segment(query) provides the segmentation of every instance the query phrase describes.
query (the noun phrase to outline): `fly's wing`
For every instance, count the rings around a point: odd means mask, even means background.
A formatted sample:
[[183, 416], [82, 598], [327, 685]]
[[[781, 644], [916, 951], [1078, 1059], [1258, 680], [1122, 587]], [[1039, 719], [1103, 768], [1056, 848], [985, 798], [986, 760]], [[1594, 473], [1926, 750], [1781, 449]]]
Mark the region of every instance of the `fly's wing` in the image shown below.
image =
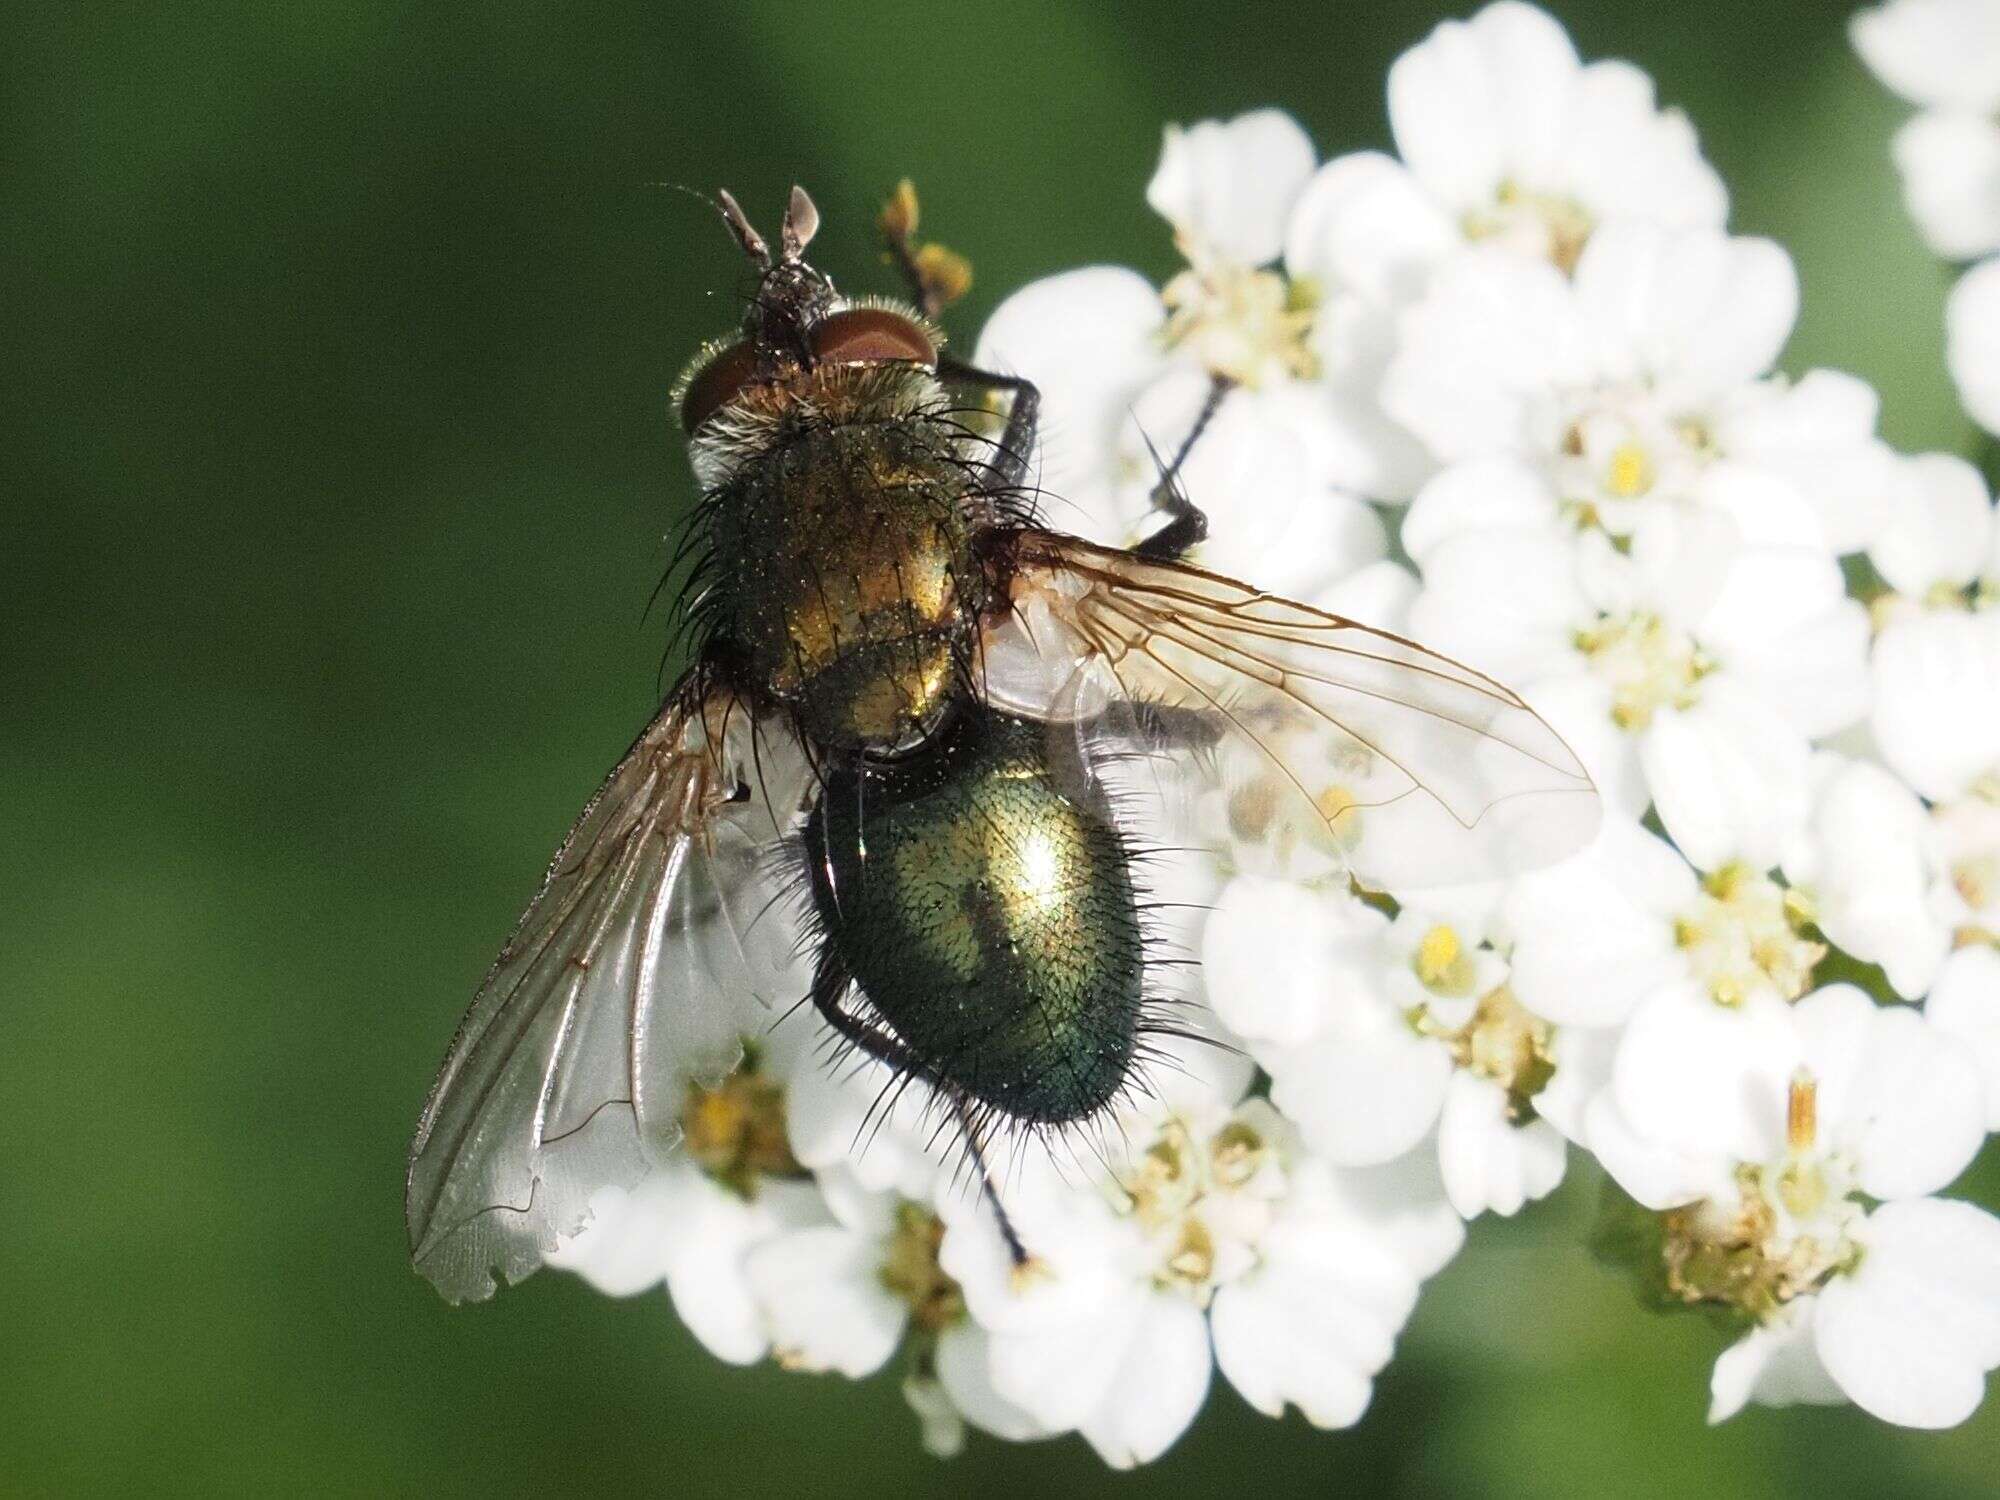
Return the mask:
[[1010, 617], [984, 640], [986, 692], [1002, 708], [1078, 727], [1087, 755], [1101, 758], [1105, 744], [1181, 745], [1178, 791], [1185, 794], [1181, 837], [1230, 853], [1238, 864], [1301, 877], [1344, 869], [1366, 887], [1393, 890], [1491, 879], [1555, 862], [1593, 839], [1601, 815], [1594, 785], [1570, 749], [1516, 694], [1479, 673], [1405, 640], [1187, 565], [1151, 561], [1053, 533], [1030, 530], [1015, 538]]
[[407, 1164], [406, 1213], [413, 1263], [452, 1302], [490, 1296], [496, 1272], [510, 1282], [533, 1272], [558, 1239], [580, 1228], [594, 1190], [634, 1184], [679, 1138], [679, 1114], [691, 1081], [715, 1082], [738, 1062], [745, 1033], [762, 1027], [754, 1005], [797, 998], [774, 990], [788, 981], [791, 955], [779, 921], [759, 922], [771, 900], [764, 854], [783, 833], [804, 789], [803, 759], [787, 729], [739, 720], [720, 744], [707, 741], [703, 702], [671, 702], [616, 766], [582, 813], [458, 1029], [419, 1121]]

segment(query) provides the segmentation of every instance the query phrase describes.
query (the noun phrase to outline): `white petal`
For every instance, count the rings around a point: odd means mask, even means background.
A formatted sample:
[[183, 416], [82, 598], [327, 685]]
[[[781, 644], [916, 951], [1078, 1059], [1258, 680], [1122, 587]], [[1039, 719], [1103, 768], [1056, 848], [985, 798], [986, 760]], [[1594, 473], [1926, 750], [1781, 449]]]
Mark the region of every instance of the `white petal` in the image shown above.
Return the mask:
[[1615, 60], [1587, 64], [1575, 81], [1562, 144], [1563, 156], [1557, 180], [1536, 185], [1574, 199], [1595, 221], [1637, 218], [1674, 226], [1722, 228], [1727, 216], [1728, 196], [1720, 176], [1702, 156], [1693, 127], [1680, 111], [1659, 109], [1652, 81], [1640, 68]]
[[1707, 1150], [1677, 1148], [1636, 1132], [1619, 1108], [1613, 1091], [1607, 1087], [1590, 1100], [1582, 1115], [1584, 1141], [1606, 1171], [1628, 1195], [1648, 1209], [1663, 1210], [1729, 1193], [1735, 1164], [1730, 1158]]
[[808, 1184], [766, 1183], [753, 1206], [709, 1184], [714, 1195], [700, 1198], [697, 1212], [684, 1200], [676, 1225], [678, 1239], [668, 1271], [668, 1290], [677, 1314], [711, 1353], [731, 1363], [749, 1363], [763, 1356], [767, 1346], [765, 1324], [744, 1272], [745, 1254], [753, 1244], [786, 1225], [810, 1223], [818, 1193]]
[[1345, 1310], [1324, 1300], [1310, 1299], [1283, 1271], [1260, 1273], [1254, 1280], [1225, 1286], [1218, 1295], [1210, 1313], [1217, 1365], [1253, 1408], [1271, 1417], [1281, 1416], [1287, 1404], [1296, 1405], [1313, 1425], [1323, 1428], [1350, 1427], [1365, 1411], [1373, 1391], [1372, 1375], [1356, 1369], [1337, 1333], [1328, 1328]]
[[1768, 371], [1790, 334], [1798, 311], [1798, 281], [1790, 257], [1771, 240], [1729, 237], [1710, 230], [1673, 230], [1636, 221], [1615, 221], [1593, 233], [1576, 268], [1576, 299], [1606, 343], [1604, 356], [1623, 374], [1651, 377], [1688, 396], [1714, 396]]
[[1421, 182], [1455, 212], [1491, 203], [1510, 171], [1535, 186], [1547, 181], [1562, 143], [1563, 110], [1579, 65], [1575, 51], [1558, 22], [1534, 7], [1502, 0], [1465, 22], [1447, 21], [1393, 63], [1388, 80], [1389, 117], [1399, 152]]
[[1705, 682], [1701, 701], [1689, 710], [1660, 712], [1640, 741], [1640, 759], [1665, 831], [1695, 866], [1712, 870], [1739, 859], [1759, 869], [1773, 866], [1806, 820], [1808, 747], [1804, 738], [1766, 705], [1721, 677]]
[[1150, 1293], [1135, 1300], [1142, 1310], [1124, 1343], [1098, 1405], [1077, 1427], [1107, 1465], [1122, 1470], [1151, 1461], [1167, 1450], [1193, 1420], [1206, 1397], [1213, 1365], [1206, 1319], [1193, 1304], [1170, 1293]]
[[1784, 1307], [1772, 1322], [1754, 1329], [1718, 1357], [1711, 1379], [1711, 1403], [1707, 1420], [1712, 1426], [1734, 1416], [1750, 1401], [1779, 1408], [1797, 1404], [1840, 1404], [1847, 1399], [1819, 1362], [1813, 1335], [1814, 1299], [1807, 1298]]
[[1306, 442], [1282, 410], [1248, 392], [1234, 392], [1217, 414], [1181, 472], [1189, 495], [1216, 496], [1209, 508], [1211, 533], [1199, 550], [1200, 564], [1224, 575], [1256, 579], [1260, 587], [1291, 597], [1312, 593], [1342, 575], [1385, 556], [1386, 540], [1378, 516], [1358, 498], [1330, 491], [1313, 470]]
[[[1434, 1151], [1414, 1151], [1381, 1166], [1336, 1168], [1311, 1158], [1294, 1166], [1293, 1204], [1304, 1218], [1315, 1212], [1333, 1218], [1360, 1237], [1386, 1245], [1405, 1269], [1420, 1281], [1439, 1273], [1464, 1246], [1465, 1226], [1446, 1198]], [[1340, 1262], [1342, 1252], [1325, 1236], [1307, 1232], [1293, 1242], [1302, 1250], [1316, 1249]], [[1369, 1299], [1382, 1308], [1399, 1305], [1391, 1284], [1372, 1275], [1368, 1281], [1378, 1289]], [[1355, 1254], [1352, 1263], [1358, 1267], [1368, 1258]]]
[[1468, 1219], [1488, 1210], [1509, 1217], [1529, 1201], [1545, 1196], [1561, 1182], [1567, 1153], [1563, 1139], [1547, 1122], [1537, 1119], [1518, 1125], [1508, 1120], [1506, 1093], [1497, 1083], [1460, 1070], [1450, 1080], [1439, 1124], [1438, 1149], [1441, 1172], [1454, 1209]]
[[1933, 1027], [1922, 1015], [1905, 1008], [1879, 1008], [1862, 991], [1848, 984], [1821, 989], [1798, 1003], [1793, 1014], [1804, 1043], [1801, 1064], [1816, 1082], [1819, 1135], [1822, 1144], [1840, 1149], [1854, 1161], [1860, 1187], [1875, 1198], [1892, 1199], [1918, 1196], [1943, 1188], [1969, 1164], [1984, 1139], [1984, 1111], [1980, 1078], [1962, 1044]]
[[[1167, 366], [1157, 335], [1165, 314], [1157, 292], [1141, 275], [1121, 267], [1093, 266], [1042, 279], [1008, 296], [993, 313], [982, 331], [973, 359], [982, 368], [1020, 375], [1037, 384], [1042, 400], [1035, 481], [1088, 515], [1108, 483], [1107, 463], [1115, 436], [1132, 402]], [[1066, 515], [1061, 524], [1074, 528], [1077, 520]]]
[[1424, 441], [1442, 463], [1511, 450], [1533, 450], [1541, 435], [1536, 425], [1548, 392], [1586, 384], [1597, 375], [1592, 334], [1574, 300], [1570, 283], [1555, 266], [1494, 247], [1459, 251], [1439, 267], [1423, 300], [1401, 319], [1401, 347], [1384, 376], [1381, 397], [1384, 409]]
[[1542, 468], [1514, 456], [1469, 460], [1449, 467], [1427, 482], [1406, 511], [1400, 538], [1407, 554], [1421, 567], [1427, 567], [1431, 554], [1450, 539], [1475, 531], [1516, 530], [1538, 535], [1555, 535], [1561, 522], [1558, 498]]
[[1920, 597], [1935, 584], [1943, 582], [1962, 587], [1974, 581], [1992, 545], [1995, 529], [1993, 504], [1982, 476], [1974, 466], [1953, 453], [1929, 453], [1899, 459], [1893, 493], [1894, 504], [1882, 533], [1869, 548], [1870, 559], [1889, 584], [1902, 593]]
[[1718, 425], [1717, 444], [1733, 458], [1753, 464], [1789, 481], [1815, 510], [1829, 546], [1837, 553], [1851, 553], [1870, 545], [1888, 518], [1897, 456], [1874, 436], [1880, 401], [1867, 382], [1840, 372], [1813, 369], [1796, 383], [1772, 382], [1753, 388], [1755, 393]]
[[1940, 1428], [1957, 1425], [1972, 1414], [1984, 1394], [1984, 1374], [2000, 1363], [2000, 1220], [1969, 1204], [1933, 1199], [1888, 1204], [1867, 1219], [1860, 1266], [1822, 1291], [1815, 1330], [1818, 1353], [1827, 1370], [1857, 1406], [1884, 1420], [1911, 1427]]
[[1947, 362], [1963, 403], [1974, 419], [1990, 432], [2000, 433], [2000, 256], [1978, 264], [1961, 278], [1947, 301]]
[[1946, 801], [1962, 793], [1972, 782], [2000, 765], [2000, 615], [1989, 614], [1931, 613], [1889, 624], [1876, 640], [1871, 661], [1875, 701], [1870, 727], [1885, 759], [1918, 792], [1933, 801]]
[[1380, 152], [1361, 152], [1330, 160], [1311, 178], [1293, 209], [1286, 236], [1285, 267], [1293, 277], [1310, 277], [1319, 283], [1323, 296], [1344, 290], [1386, 307], [1408, 302], [1420, 294], [1433, 266], [1461, 242], [1459, 231], [1403, 164]]
[[1619, 1112], [1639, 1136], [1670, 1149], [1753, 1163], [1773, 1159], [1784, 1147], [1788, 1087], [1804, 1046], [1787, 1007], [1775, 998], [1759, 997], [1733, 1008], [1717, 1005], [1691, 983], [1663, 989], [1636, 1010], [1619, 1045], [1612, 1082]]
[[1860, 603], [1846, 597], [1839, 568], [1829, 555], [1799, 546], [1791, 549], [1745, 549], [1695, 632], [1738, 680], [1803, 735], [1818, 738], [1858, 721], [1869, 707], [1868, 617]]
[[744, 1271], [766, 1317], [775, 1356], [790, 1368], [834, 1372], [860, 1379], [885, 1364], [901, 1338], [908, 1308], [882, 1285], [883, 1241], [842, 1228], [810, 1228], [781, 1235], [750, 1250]]
[[1887, 86], [1917, 104], [1956, 104], [1987, 112], [2000, 106], [2000, 20], [1987, 0], [1893, 0], [1858, 13], [1850, 23], [1852, 41], [1865, 62]]
[[1379, 999], [1359, 998], [1342, 1009], [1334, 1024], [1303, 1046], [1259, 1054], [1272, 1076], [1271, 1101], [1298, 1125], [1309, 1144], [1337, 1163], [1368, 1166], [1388, 1161], [1418, 1145], [1436, 1121], [1453, 1064], [1443, 1044], [1417, 1035], [1398, 1011]]
[[[983, 1194], [938, 1203], [947, 1227], [938, 1251], [940, 1267], [960, 1285], [972, 1318], [997, 1335], [1058, 1329], [1088, 1321], [1112, 1302], [1127, 1280], [1122, 1271], [1134, 1248], [1134, 1226], [1116, 1216], [1098, 1191], [1064, 1181], [1050, 1157], [1029, 1157], [1019, 1172], [1010, 1173], [1003, 1190], [1011, 1222], [1036, 1265], [1032, 1274], [1023, 1275], [1014, 1263]], [[1057, 1428], [1072, 1425], [1078, 1417], [1031, 1408]]]
[[1876, 764], [1858, 761], [1840, 765], [1819, 785], [1811, 824], [1798, 850], [1785, 856], [1787, 878], [1810, 891], [1817, 925], [1835, 945], [1865, 961], [1881, 964], [1893, 989], [1905, 998], [1919, 998], [1928, 988], [1950, 945], [1950, 930], [1931, 910], [1930, 822], [1921, 802], [1903, 783]]
[[1564, 1026], [1556, 1032], [1549, 1046], [1555, 1073], [1534, 1100], [1537, 1114], [1568, 1141], [1588, 1148], [1587, 1113], [1597, 1094], [1610, 1086], [1619, 1034], [1616, 1029]]
[[1432, 646], [1507, 681], [1520, 683], [1580, 669], [1575, 643], [1576, 630], [1596, 617], [1578, 582], [1574, 549], [1568, 537], [1551, 527], [1460, 532], [1431, 546], [1422, 560], [1424, 585], [1411, 607], [1411, 630]]
[[1197, 262], [1204, 254], [1237, 266], [1259, 266], [1277, 259], [1283, 246], [1286, 216], [1314, 169], [1315, 154], [1311, 142], [1295, 120], [1275, 108], [1244, 113], [1226, 122], [1207, 120], [1186, 128], [1170, 125], [1166, 128], [1160, 162], [1146, 190], [1147, 201], [1188, 242]]
[[2000, 951], [1977, 944], [1957, 951], [1946, 961], [1925, 1004], [1925, 1014], [1937, 1029], [1964, 1042], [1982, 1078], [1987, 1130], [2000, 1132]]
[[1514, 687], [1536, 712], [1558, 732], [1589, 773], [1608, 809], [1634, 820], [1643, 816], [1652, 800], [1639, 754], [1639, 741], [1616, 724], [1612, 717], [1613, 697], [1610, 683], [1578, 661], [1572, 670], [1532, 680], [1516, 680]]
[[1217, 1364], [1253, 1407], [1275, 1417], [1293, 1403], [1317, 1426], [1350, 1426], [1366, 1408], [1374, 1376], [1390, 1358], [1396, 1334], [1414, 1306], [1419, 1281], [1402, 1248], [1374, 1222], [1354, 1215], [1342, 1177], [1309, 1160], [1295, 1174], [1292, 1194], [1265, 1237], [1260, 1263], [1249, 1275], [1220, 1289], [1210, 1312]]
[[[924, 1083], [904, 1081], [890, 1066], [871, 1059], [854, 1059], [833, 1069], [814, 1056], [797, 1069], [787, 1089], [785, 1104], [788, 1141], [798, 1162], [819, 1172], [838, 1166], [852, 1172], [863, 1188], [870, 1191], [893, 1190], [908, 1198], [922, 1198], [941, 1163], [955, 1158], [956, 1138], [937, 1129], [940, 1107]], [[894, 1092], [894, 1103], [881, 1107]]]
[[1050, 1435], [1051, 1430], [1036, 1422], [1030, 1414], [1002, 1397], [993, 1387], [989, 1368], [990, 1342], [985, 1331], [967, 1320], [949, 1327], [939, 1335], [934, 1356], [937, 1378], [959, 1413], [970, 1424], [1007, 1441], [1027, 1441]]
[[1893, 154], [1901, 177], [1906, 207], [1932, 250], [1948, 259], [1970, 259], [2000, 249], [2000, 125], [1984, 114], [1960, 110], [1933, 110], [1919, 115], [1900, 127], [1893, 141]]
[[1540, 1015], [1564, 1025], [1601, 1026], [1618, 1024], [1655, 989], [1686, 973], [1686, 962], [1674, 943], [1673, 916], [1691, 903], [1697, 889], [1695, 874], [1670, 846], [1627, 818], [1610, 817], [1593, 846], [1559, 865], [1515, 880], [1502, 907], [1502, 929], [1511, 936], [1512, 988], [1521, 1002]]
[[1344, 896], [1317, 892], [1294, 883], [1257, 876], [1238, 876], [1222, 891], [1204, 931], [1202, 954], [1209, 999], [1229, 1029], [1249, 1040], [1289, 1045], [1302, 1042], [1324, 1027], [1337, 1007], [1365, 1002], [1365, 991], [1354, 993], [1370, 981], [1369, 964], [1379, 961], [1376, 945], [1383, 926], [1380, 914]]

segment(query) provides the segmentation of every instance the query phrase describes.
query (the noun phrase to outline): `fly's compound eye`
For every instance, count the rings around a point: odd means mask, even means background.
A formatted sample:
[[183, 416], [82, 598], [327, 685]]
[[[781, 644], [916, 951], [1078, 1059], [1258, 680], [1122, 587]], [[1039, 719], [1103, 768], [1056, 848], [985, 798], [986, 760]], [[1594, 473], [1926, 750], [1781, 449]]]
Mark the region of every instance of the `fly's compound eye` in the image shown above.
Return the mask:
[[840, 364], [903, 361], [935, 367], [938, 352], [926, 332], [912, 319], [885, 308], [851, 308], [828, 315], [815, 325], [810, 336], [814, 358], [821, 363]]
[[723, 347], [688, 379], [681, 401], [680, 415], [684, 432], [691, 434], [741, 393], [755, 375], [757, 365], [755, 349], [747, 340]]

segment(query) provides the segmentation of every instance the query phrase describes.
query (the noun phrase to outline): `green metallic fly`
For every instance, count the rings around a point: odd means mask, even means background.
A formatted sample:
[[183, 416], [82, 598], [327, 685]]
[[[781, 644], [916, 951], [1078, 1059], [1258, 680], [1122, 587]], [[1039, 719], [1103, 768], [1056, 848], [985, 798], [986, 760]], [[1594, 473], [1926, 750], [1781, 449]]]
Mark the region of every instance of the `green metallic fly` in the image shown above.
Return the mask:
[[[1246, 841], [1340, 869], [1372, 888], [1470, 881], [1547, 864], [1589, 841], [1599, 816], [1592, 782], [1561, 739], [1507, 688], [1415, 644], [1207, 572], [1183, 560], [1207, 524], [1165, 471], [1160, 532], [1129, 552], [1097, 546], [1040, 526], [1031, 472], [1040, 397], [1029, 382], [970, 366], [944, 351], [933, 289], [913, 275], [922, 306], [846, 299], [803, 258], [819, 216], [795, 187], [774, 252], [725, 192], [718, 207], [759, 278], [738, 335], [704, 349], [677, 394], [701, 498], [690, 529], [682, 615], [693, 641], [692, 666], [586, 807], [460, 1025], [422, 1114], [408, 1159], [407, 1218], [414, 1264], [453, 1301], [531, 1273], [586, 1217], [592, 1192], [631, 1184], [678, 1149], [688, 1094], [727, 1075], [745, 1052], [744, 1002], [811, 1005], [840, 1041], [924, 1085], [956, 1125], [1005, 1231], [1008, 1222], [985, 1162], [995, 1131], [1053, 1129], [1099, 1117], [1132, 1085], [1151, 1035], [1175, 1030], [1155, 1002], [1160, 956], [1147, 930], [1141, 826], [1171, 827], [1174, 845], [1228, 853]], [[803, 908], [809, 963], [804, 995], [779, 991], [789, 965], [762, 952], [773, 887]]]

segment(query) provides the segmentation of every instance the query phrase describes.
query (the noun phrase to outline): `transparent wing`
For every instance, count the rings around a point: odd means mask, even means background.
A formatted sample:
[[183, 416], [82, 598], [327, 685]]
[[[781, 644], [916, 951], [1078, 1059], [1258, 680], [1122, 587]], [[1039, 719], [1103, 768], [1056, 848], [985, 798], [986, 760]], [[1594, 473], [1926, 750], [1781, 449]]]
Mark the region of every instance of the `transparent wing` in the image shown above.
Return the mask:
[[1230, 852], [1238, 862], [1300, 876], [1343, 867], [1366, 887], [1389, 889], [1475, 882], [1550, 864], [1590, 842], [1601, 816], [1595, 786], [1571, 750], [1517, 695], [1485, 676], [1409, 641], [1186, 565], [1155, 562], [1052, 533], [1033, 531], [1018, 537], [1011, 583], [1012, 614], [984, 642], [987, 694], [1003, 708], [1079, 726], [1087, 743], [1135, 739], [1187, 748], [1174, 774], [1186, 805], [1182, 836]]
[[536, 1269], [557, 1240], [581, 1226], [594, 1190], [635, 1183], [679, 1138], [679, 1113], [691, 1080], [714, 1082], [739, 1060], [744, 1034], [763, 1027], [755, 1005], [793, 1001], [790, 942], [780, 921], [759, 921], [771, 903], [769, 852], [803, 795], [804, 763], [787, 729], [741, 720], [712, 740], [704, 703], [676, 701], [647, 728], [586, 806], [458, 1029], [420, 1119], [407, 1163], [406, 1212], [413, 1263], [449, 1301], [476, 1300]]

